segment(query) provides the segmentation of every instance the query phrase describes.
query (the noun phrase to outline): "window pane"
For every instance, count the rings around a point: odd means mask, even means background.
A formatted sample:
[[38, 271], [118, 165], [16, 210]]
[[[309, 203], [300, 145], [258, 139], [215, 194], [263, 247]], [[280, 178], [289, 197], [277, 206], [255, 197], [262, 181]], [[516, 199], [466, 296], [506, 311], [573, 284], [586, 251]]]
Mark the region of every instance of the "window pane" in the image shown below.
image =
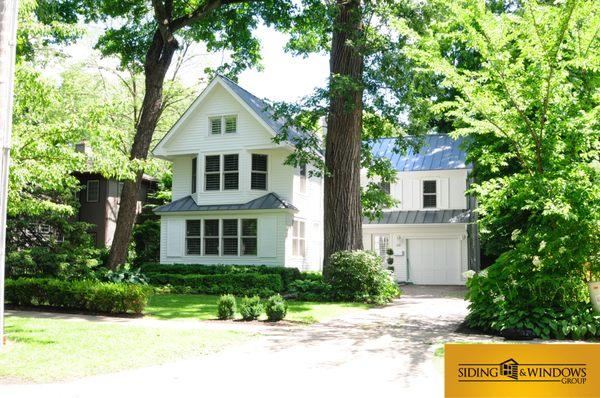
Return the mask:
[[224, 189], [227, 190], [235, 190], [239, 189], [239, 173], [236, 173], [228, 172], [224, 174]]
[[293, 256], [297, 256], [299, 255], [298, 246], [298, 241], [297, 239], [293, 239], [293, 248], [292, 252]]
[[210, 174], [206, 174], [205, 179], [205, 190], [210, 191], [216, 190], [220, 190], [220, 174], [218, 173], [212, 173]]
[[305, 257], [305, 240], [303, 239], [302, 238], [299, 242], [299, 256], [304, 257]]
[[298, 237], [299, 235], [299, 221], [295, 220], [293, 222], [293, 237]]
[[223, 238], [223, 255], [238, 255], [238, 239], [236, 238]]
[[218, 255], [219, 253], [219, 239], [217, 238], [205, 238], [204, 241], [204, 254], [207, 255]]
[[225, 118], [225, 133], [235, 133], [237, 130], [237, 117], [233, 116], [230, 116]]
[[232, 154], [228, 155], [224, 155], [224, 171], [238, 171], [238, 155], [236, 154]]
[[238, 234], [238, 220], [236, 219], [224, 219], [223, 222], [223, 236], [237, 236]]
[[307, 173], [307, 169], [306, 165], [301, 165], [299, 168], [299, 172], [300, 176], [306, 177]]
[[255, 219], [246, 219], [242, 220], [242, 236], [257, 236], [257, 220]]
[[251, 189], [257, 189], [266, 190], [267, 188], [267, 175], [264, 173], [252, 173], [251, 176]]
[[252, 170], [255, 171], [262, 171], [266, 172], [267, 170], [267, 155], [253, 154], [252, 157]]
[[87, 181], [87, 201], [90, 202], [97, 202], [99, 199], [99, 181], [97, 180], [91, 180]]
[[187, 247], [186, 253], [189, 255], [200, 255], [201, 253], [201, 238], [197, 237], [199, 238], [187, 238], [186, 241], [186, 249]]
[[434, 180], [423, 181], [423, 193], [436, 193], [436, 181]]
[[200, 236], [201, 226], [201, 220], [187, 220], [186, 223], [186, 236]]
[[379, 185], [380, 189], [382, 190], [389, 195], [390, 193], [390, 183], [388, 182], [381, 182]]
[[424, 195], [423, 198], [423, 207], [426, 208], [435, 208], [437, 204], [436, 203], [436, 195]]
[[221, 117], [217, 117], [215, 118], [211, 118], [210, 121], [210, 128], [211, 134], [221, 134]]
[[218, 237], [219, 233], [219, 220], [205, 220], [204, 225], [204, 235], [207, 236], [211, 236]]
[[191, 193], [195, 193], [196, 191], [197, 177], [197, 158], [193, 158], [192, 161], [192, 167], [191, 186]]
[[242, 238], [242, 255], [256, 255], [257, 253], [257, 238]]
[[304, 238], [305, 236], [305, 223], [301, 221], [300, 223], [299, 221], [299, 236], [300, 238]]
[[220, 170], [220, 156], [218, 155], [214, 155], [210, 156], [206, 156], [205, 171], [208, 172], [219, 172]]

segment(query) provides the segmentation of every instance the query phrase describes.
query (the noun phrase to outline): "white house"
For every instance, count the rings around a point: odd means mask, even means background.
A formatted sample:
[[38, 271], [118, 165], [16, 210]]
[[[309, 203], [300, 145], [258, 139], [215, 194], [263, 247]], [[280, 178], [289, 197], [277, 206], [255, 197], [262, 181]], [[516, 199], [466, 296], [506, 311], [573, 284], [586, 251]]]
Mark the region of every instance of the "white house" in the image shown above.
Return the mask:
[[[397, 208], [385, 210], [382, 219], [372, 220], [365, 219], [363, 227], [363, 242], [365, 249], [373, 249], [384, 258], [393, 258], [392, 267], [398, 280], [418, 284], [464, 284], [463, 271], [479, 268], [477, 235], [474, 225], [470, 221], [473, 202], [466, 194], [470, 168], [465, 161], [466, 155], [461, 147], [462, 141], [453, 139], [447, 135], [426, 135], [418, 153], [411, 149], [405, 155], [394, 152], [395, 139], [381, 139], [371, 145], [373, 156], [387, 157], [397, 171], [396, 182], [384, 187], [398, 202]], [[368, 182], [363, 172], [362, 183]]]
[[218, 76], [206, 88], [154, 149], [153, 155], [173, 162], [173, 202], [155, 210], [161, 217], [161, 252], [160, 259], [162, 263], [241, 264], [260, 264], [296, 267], [302, 270], [319, 270], [322, 263], [323, 244], [322, 231], [322, 210], [323, 196], [322, 179], [310, 177], [306, 167], [296, 168], [284, 164], [284, 160], [294, 150], [293, 139], [299, 133], [290, 129], [288, 141], [276, 145], [272, 138], [282, 129], [282, 123], [273, 119], [266, 110], [267, 104], [225, 77]]
[[[153, 155], [173, 162], [173, 202], [155, 209], [161, 217], [161, 263], [241, 264], [263, 264], [298, 268], [302, 270], [320, 270], [323, 256], [323, 184], [320, 178], [310, 177], [306, 167], [296, 168], [284, 164], [284, 160], [295, 149], [293, 143], [299, 132], [290, 129], [287, 141], [277, 144], [272, 139], [283, 128], [283, 122], [274, 119], [268, 109], [267, 104], [225, 77], [218, 76], [206, 88], [154, 149]], [[364, 220], [364, 248], [375, 250], [387, 259], [387, 248], [393, 249], [394, 269], [398, 280], [424, 284], [463, 284], [462, 272], [470, 267], [469, 258], [474, 256], [475, 245], [469, 244], [467, 217], [469, 207], [465, 196], [468, 174], [464, 153], [450, 136], [427, 136], [421, 151], [402, 156], [393, 152], [393, 140], [380, 140], [371, 145], [375, 156], [388, 156], [398, 171], [398, 179], [390, 188], [390, 193], [400, 201], [399, 208], [386, 210], [381, 220]]]

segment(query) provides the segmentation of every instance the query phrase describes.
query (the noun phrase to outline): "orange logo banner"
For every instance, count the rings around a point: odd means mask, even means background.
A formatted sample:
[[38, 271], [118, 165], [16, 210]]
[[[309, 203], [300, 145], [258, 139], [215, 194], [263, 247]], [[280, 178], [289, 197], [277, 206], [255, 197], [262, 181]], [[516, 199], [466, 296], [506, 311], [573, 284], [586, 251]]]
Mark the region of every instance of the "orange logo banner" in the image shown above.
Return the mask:
[[445, 397], [452, 397], [576, 397], [580, 398], [600, 397], [600, 344], [445, 344]]

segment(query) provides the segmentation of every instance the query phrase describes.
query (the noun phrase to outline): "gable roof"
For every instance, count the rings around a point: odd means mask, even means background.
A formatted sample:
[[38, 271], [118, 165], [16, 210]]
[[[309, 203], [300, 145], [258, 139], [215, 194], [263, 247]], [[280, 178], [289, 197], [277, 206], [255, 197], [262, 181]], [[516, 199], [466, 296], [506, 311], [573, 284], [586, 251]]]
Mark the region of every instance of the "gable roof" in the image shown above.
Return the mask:
[[297, 211], [297, 208], [276, 194], [272, 192], [243, 204], [198, 205], [190, 195], [154, 209], [154, 213], [181, 212], [195, 212], [218, 211], [261, 210], [272, 210], [285, 209]]
[[[194, 111], [202, 101], [212, 90], [217, 84], [221, 85], [249, 111], [259, 122], [262, 125], [275, 136], [283, 131], [285, 123], [283, 119], [274, 117], [274, 111], [268, 103], [252, 94], [225, 76], [217, 75], [198, 96], [170, 129], [164, 137], [157, 143], [152, 152], [156, 155], [155, 151], [170, 140], [181, 125]], [[287, 142], [292, 145], [307, 134], [290, 127], [287, 127]]]
[[[411, 146], [406, 153], [396, 153], [395, 146], [396, 139], [392, 138], [384, 138], [370, 142], [371, 149], [373, 156], [389, 158], [394, 168], [398, 171], [404, 172], [411, 171], [441, 170], [458, 169], [469, 169], [472, 167], [466, 163], [466, 153], [461, 147], [464, 141], [462, 137], [455, 139], [446, 134], [433, 134], [423, 136], [423, 143], [417, 152]], [[415, 143], [420, 138], [414, 137]]]

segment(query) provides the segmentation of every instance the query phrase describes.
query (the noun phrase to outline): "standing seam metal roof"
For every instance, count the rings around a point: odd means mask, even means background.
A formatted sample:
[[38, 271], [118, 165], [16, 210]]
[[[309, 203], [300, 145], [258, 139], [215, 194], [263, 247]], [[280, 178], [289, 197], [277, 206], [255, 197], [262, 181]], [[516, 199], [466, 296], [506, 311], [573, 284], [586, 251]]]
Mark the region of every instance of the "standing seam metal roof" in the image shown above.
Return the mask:
[[154, 209], [154, 213], [179, 212], [229, 211], [244, 210], [274, 210], [281, 209], [298, 210], [295, 206], [280, 197], [276, 194], [272, 192], [243, 204], [204, 205], [198, 205], [190, 195]]
[[[369, 143], [373, 156], [381, 158], [386, 157], [391, 161], [392, 165], [396, 170], [401, 172], [414, 171], [439, 170], [458, 169], [467, 169], [472, 167], [466, 163], [466, 153], [461, 147], [464, 141], [463, 138], [454, 139], [448, 135], [444, 134], [422, 136], [423, 142], [419, 150], [415, 152], [414, 148], [409, 148], [406, 153], [398, 153], [395, 149], [396, 138], [385, 138], [373, 141]], [[414, 137], [415, 144], [420, 138]]]
[[458, 223], [468, 223], [471, 219], [470, 211], [466, 210], [420, 210], [398, 211], [387, 211], [382, 213], [382, 218], [373, 220], [364, 217], [363, 224], [435, 224]]

